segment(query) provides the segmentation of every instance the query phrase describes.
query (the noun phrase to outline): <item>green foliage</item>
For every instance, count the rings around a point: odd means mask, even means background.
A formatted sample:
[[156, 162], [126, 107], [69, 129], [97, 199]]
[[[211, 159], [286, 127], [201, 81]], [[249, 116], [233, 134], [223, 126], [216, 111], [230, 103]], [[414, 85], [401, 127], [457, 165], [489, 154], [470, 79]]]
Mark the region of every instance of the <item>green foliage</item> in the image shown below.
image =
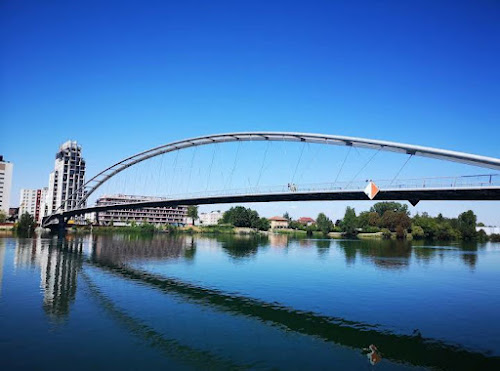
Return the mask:
[[148, 223], [144, 223], [139, 226], [141, 234], [142, 233], [154, 233], [156, 228], [155, 227], [153, 224]]
[[270, 226], [270, 221], [266, 218], [262, 217], [258, 220], [257, 229], [264, 231], [265, 231], [269, 230]]
[[489, 237], [483, 229], [482, 229], [477, 233], [477, 237], [478, 241], [483, 242], [485, 242], [489, 240]]
[[412, 228], [412, 235], [413, 239], [423, 239], [425, 236], [424, 231], [422, 227], [417, 225], [413, 225]]
[[7, 219], [7, 214], [2, 210], [0, 210], [0, 223], [5, 223]]
[[386, 211], [401, 212], [406, 213], [404, 214], [409, 215], [408, 206], [395, 202], [378, 202], [370, 208], [370, 212], [376, 212], [381, 218], [385, 213]]
[[248, 209], [241, 206], [237, 206], [231, 208], [224, 213], [222, 218], [220, 221], [221, 224], [230, 224], [237, 227], [244, 227], [259, 228], [261, 222], [258, 214], [256, 211], [249, 208]]
[[411, 224], [411, 220], [405, 212], [399, 211], [398, 212], [390, 210], [386, 210], [380, 221], [380, 226], [388, 229], [395, 232], [398, 228], [405, 230], [409, 228]]
[[396, 238], [399, 239], [406, 239], [407, 237], [407, 229], [405, 228], [400, 224], [399, 223], [396, 227], [395, 231], [396, 233]]
[[468, 211], [463, 213], [459, 215], [458, 220], [458, 229], [461, 234], [462, 238], [466, 240], [470, 240], [476, 238], [477, 233], [476, 228], [477, 218], [471, 209]]
[[[317, 217], [316, 222], [317, 228], [324, 234], [322, 235], [327, 235], [333, 228], [333, 224], [331, 220], [323, 213], [319, 213]], [[308, 230], [310, 229], [305, 229]]]
[[342, 230], [346, 235], [351, 236], [356, 234], [357, 232], [357, 226], [358, 222], [357, 217], [355, 211], [355, 209], [347, 206], [343, 221], [341, 222], [341, 226]]
[[500, 234], [491, 234], [489, 237], [491, 242], [500, 242]]
[[383, 239], [391, 239], [392, 237], [392, 233], [387, 229], [385, 228], [381, 230]]
[[17, 232], [19, 235], [29, 237], [34, 232], [36, 225], [33, 216], [26, 212], [26, 213], [22, 214], [17, 225]]
[[378, 213], [374, 212], [368, 212], [364, 211], [366, 212], [361, 212], [358, 217], [358, 226], [364, 230], [365, 231], [366, 231], [371, 227], [376, 227], [380, 226], [380, 223], [381, 219]]
[[284, 218], [288, 220], [289, 224], [292, 220], [292, 219], [289, 214], [288, 212], [285, 212], [283, 215]]
[[187, 216], [192, 219], [192, 225], [194, 225], [194, 222], [197, 218], [198, 220], [198, 206], [188, 206], [187, 212]]

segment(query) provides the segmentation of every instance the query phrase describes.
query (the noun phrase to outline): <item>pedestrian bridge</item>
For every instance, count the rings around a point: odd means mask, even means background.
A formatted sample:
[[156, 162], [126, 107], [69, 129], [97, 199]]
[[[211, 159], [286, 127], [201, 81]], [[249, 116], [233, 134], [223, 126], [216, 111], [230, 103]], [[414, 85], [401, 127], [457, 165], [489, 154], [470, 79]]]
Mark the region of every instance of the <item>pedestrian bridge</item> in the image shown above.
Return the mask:
[[[256, 202], [293, 201], [301, 201], [370, 200], [364, 191], [368, 181], [373, 181], [380, 190], [374, 199], [378, 201], [391, 200], [408, 201], [414, 205], [423, 200], [500, 200], [500, 174], [491, 171], [500, 169], [500, 159], [472, 154], [393, 142], [341, 136], [318, 134], [279, 132], [256, 132], [254, 133], [232, 133], [211, 135], [183, 140], [150, 149], [124, 159], [98, 173], [67, 198], [55, 212], [44, 219], [42, 225], [46, 227], [58, 223], [64, 223], [68, 218], [93, 212], [124, 209], [138, 209], [148, 207]], [[296, 142], [302, 145], [297, 158], [289, 159], [284, 156], [289, 162], [296, 162], [288, 182], [283, 181], [280, 186], [259, 186], [262, 175], [266, 168], [268, 149], [264, 152], [260, 171], [256, 171], [254, 183], [248, 180], [248, 187], [209, 190], [209, 180], [217, 180], [214, 168], [217, 146], [214, 150], [207, 171], [208, 177], [206, 189], [198, 192], [178, 192], [172, 188], [166, 197], [152, 197], [148, 201], [124, 203], [101, 206], [87, 206], [88, 198], [119, 175], [128, 169], [136, 167], [155, 158], [161, 158], [161, 162], [154, 164], [143, 174], [134, 176], [149, 186], [148, 178], [161, 173], [164, 166], [163, 155], [176, 152], [173, 171], [169, 172], [167, 178], [187, 173], [186, 169], [190, 168], [188, 184], [192, 177], [195, 151], [191, 159], [191, 167], [178, 165], [178, 153], [204, 146], [214, 146], [232, 142], [276, 142], [283, 143]], [[331, 182], [311, 184], [296, 181], [299, 166], [303, 157], [305, 145], [316, 144], [327, 146], [343, 146], [348, 148], [346, 155], [334, 162], [338, 168]], [[478, 168], [491, 169], [487, 174], [446, 177], [425, 177], [409, 179], [398, 179], [399, 174], [412, 157], [426, 157], [445, 162], [455, 162]], [[393, 169], [396, 173], [395, 177], [380, 179], [366, 176], [363, 172], [379, 152], [390, 152], [403, 155], [407, 158], [400, 169]], [[346, 163], [352, 148], [368, 149], [373, 153], [362, 162], [352, 179], [345, 181], [338, 181], [342, 171], [346, 172]], [[239, 145], [234, 162], [229, 170], [220, 172], [220, 177], [227, 175], [228, 180], [225, 185], [230, 184], [237, 162], [239, 150]], [[133, 177], [126, 176], [122, 183], [128, 185], [134, 181]], [[112, 189], [107, 192], [120, 192]], [[221, 162], [227, 159], [221, 156]], [[177, 186], [179, 190], [185, 187]]]

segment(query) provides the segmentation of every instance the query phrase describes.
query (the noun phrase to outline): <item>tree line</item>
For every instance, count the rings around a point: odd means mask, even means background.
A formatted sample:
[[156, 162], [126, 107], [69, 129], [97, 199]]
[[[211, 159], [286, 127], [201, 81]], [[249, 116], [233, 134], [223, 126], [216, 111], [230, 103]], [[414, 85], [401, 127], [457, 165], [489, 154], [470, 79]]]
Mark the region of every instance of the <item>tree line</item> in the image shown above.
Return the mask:
[[[309, 226], [326, 234], [333, 231], [340, 232], [347, 236], [354, 236], [361, 232], [368, 233], [381, 232], [384, 238], [390, 238], [394, 236], [398, 239], [408, 239], [406, 238], [437, 240], [472, 240], [476, 239], [484, 241], [490, 239], [494, 241], [500, 241], [500, 235], [487, 236], [483, 230], [476, 232], [477, 218], [472, 210], [461, 213], [457, 218], [447, 218], [440, 214], [436, 217], [431, 217], [426, 212], [410, 217], [408, 206], [395, 202], [379, 202], [372, 206], [369, 211], [365, 211], [357, 215], [354, 208], [347, 207], [343, 218], [338, 220], [334, 223], [322, 213], [318, 215], [315, 226]], [[295, 223], [291, 223], [291, 227], [305, 228]]]

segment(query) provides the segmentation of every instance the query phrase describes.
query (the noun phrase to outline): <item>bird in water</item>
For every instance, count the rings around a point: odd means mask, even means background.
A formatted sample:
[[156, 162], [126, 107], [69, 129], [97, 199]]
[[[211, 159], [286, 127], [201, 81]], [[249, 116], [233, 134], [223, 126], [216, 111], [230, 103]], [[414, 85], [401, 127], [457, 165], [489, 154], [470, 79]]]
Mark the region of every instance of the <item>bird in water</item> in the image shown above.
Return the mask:
[[378, 349], [374, 344], [371, 344], [368, 348], [364, 348], [363, 350], [368, 351], [367, 357], [372, 365], [374, 365], [380, 362], [382, 358]]

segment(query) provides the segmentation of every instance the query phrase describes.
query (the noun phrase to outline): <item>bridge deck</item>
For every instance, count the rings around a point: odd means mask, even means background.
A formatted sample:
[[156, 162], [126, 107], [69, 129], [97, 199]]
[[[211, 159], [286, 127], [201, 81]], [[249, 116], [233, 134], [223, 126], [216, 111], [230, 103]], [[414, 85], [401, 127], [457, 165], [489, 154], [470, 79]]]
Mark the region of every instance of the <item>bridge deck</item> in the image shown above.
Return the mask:
[[[329, 191], [286, 192], [255, 194], [225, 195], [219, 195], [200, 197], [192, 197], [121, 204], [89, 207], [80, 209], [76, 209], [59, 214], [50, 216], [44, 223], [44, 227], [56, 220], [58, 216], [69, 217], [91, 213], [112, 210], [135, 209], [150, 207], [165, 207], [181, 205], [195, 205], [237, 203], [264, 202], [303, 201], [348, 201], [359, 200], [370, 201], [362, 190], [331, 190]], [[450, 189], [437, 188], [399, 189], [393, 189], [381, 190], [373, 201], [405, 201], [416, 202], [424, 200], [481, 200], [485, 201], [500, 200], [500, 185], [490, 187], [469, 187]]]

